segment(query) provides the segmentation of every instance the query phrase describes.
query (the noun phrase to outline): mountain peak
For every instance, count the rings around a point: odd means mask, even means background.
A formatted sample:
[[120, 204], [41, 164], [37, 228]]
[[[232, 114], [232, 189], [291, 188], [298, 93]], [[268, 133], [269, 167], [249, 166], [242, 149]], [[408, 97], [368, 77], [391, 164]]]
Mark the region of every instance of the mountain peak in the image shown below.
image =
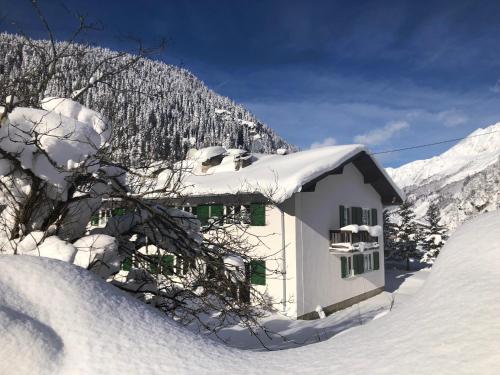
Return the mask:
[[409, 198], [415, 201], [417, 218], [423, 218], [430, 202], [437, 202], [441, 212], [443, 223], [452, 229], [468, 218], [479, 213], [497, 209], [500, 205], [500, 195], [497, 190], [500, 183], [500, 122], [484, 128], [479, 128], [442, 154], [428, 159], [415, 161], [404, 165], [398, 168], [387, 168], [387, 171], [399, 187], [403, 189]]

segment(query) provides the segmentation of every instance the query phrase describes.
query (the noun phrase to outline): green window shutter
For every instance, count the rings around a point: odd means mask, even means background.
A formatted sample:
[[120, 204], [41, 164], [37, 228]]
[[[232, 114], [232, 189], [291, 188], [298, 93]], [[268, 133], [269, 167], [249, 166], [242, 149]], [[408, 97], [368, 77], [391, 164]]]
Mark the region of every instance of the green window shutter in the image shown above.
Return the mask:
[[373, 260], [374, 266], [374, 270], [379, 270], [380, 266], [379, 261], [379, 252], [377, 251], [373, 253]]
[[356, 254], [353, 256], [354, 264], [354, 273], [357, 274], [362, 274], [364, 271], [364, 258], [363, 254]]
[[150, 273], [155, 274], [159, 273], [158, 272], [158, 257], [156, 256], [148, 256], [148, 260], [147, 267]]
[[256, 226], [265, 226], [265, 204], [259, 203], [252, 203], [250, 207], [251, 219], [251, 225]]
[[251, 284], [258, 285], [266, 285], [266, 270], [265, 261], [261, 260], [252, 260], [250, 263], [250, 278]]
[[343, 205], [340, 205], [339, 208], [339, 216], [340, 220], [339, 222], [339, 226], [342, 227], [346, 225], [345, 223], [345, 219], [344, 210], [345, 209]]
[[174, 274], [174, 256], [172, 255], [165, 255], [161, 257], [161, 262], [162, 274], [165, 276], [170, 276]]
[[112, 216], [121, 216], [125, 215], [126, 211], [125, 208], [121, 207], [117, 207], [112, 210]]
[[371, 213], [372, 225], [377, 225], [378, 221], [377, 213], [377, 209], [371, 209]]
[[352, 222], [353, 224], [362, 225], [362, 208], [358, 207], [352, 207]]
[[210, 218], [215, 217], [221, 220], [218, 222], [222, 223], [223, 218], [224, 214], [223, 212], [224, 210], [223, 205], [211, 205], [210, 208]]
[[121, 270], [128, 271], [130, 271], [132, 267], [132, 259], [131, 257], [127, 257], [122, 261], [121, 266]]
[[92, 216], [90, 222], [92, 226], [98, 226], [99, 224], [99, 216]]
[[349, 206], [346, 211], [347, 213], [346, 221], [346, 225], [348, 225], [352, 224], [352, 217], [351, 210], [352, 210]]
[[341, 276], [342, 278], [346, 278], [347, 276], [347, 258], [345, 257], [341, 257]]
[[202, 225], [206, 225], [208, 223], [209, 215], [209, 205], [199, 205], [201, 206], [197, 206], [197, 217]]

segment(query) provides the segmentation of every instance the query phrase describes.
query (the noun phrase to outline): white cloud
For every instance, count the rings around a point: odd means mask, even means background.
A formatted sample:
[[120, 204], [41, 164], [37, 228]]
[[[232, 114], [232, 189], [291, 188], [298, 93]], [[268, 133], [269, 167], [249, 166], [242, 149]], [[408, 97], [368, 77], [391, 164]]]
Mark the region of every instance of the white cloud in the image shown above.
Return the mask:
[[500, 78], [491, 89], [494, 93], [500, 93]]
[[324, 141], [318, 142], [313, 142], [310, 147], [312, 149], [331, 146], [336, 145], [337, 143], [336, 139], [332, 137], [328, 137], [323, 140]]
[[372, 146], [386, 143], [390, 138], [399, 133], [403, 130], [408, 129], [411, 125], [406, 121], [397, 121], [393, 122], [389, 122], [386, 126], [372, 130], [367, 133], [355, 136], [354, 138], [354, 142]]
[[443, 111], [438, 113], [437, 116], [438, 119], [443, 122], [446, 127], [452, 127], [460, 125], [465, 123], [468, 121], [468, 117], [466, 116], [460, 111], [453, 109], [451, 110]]

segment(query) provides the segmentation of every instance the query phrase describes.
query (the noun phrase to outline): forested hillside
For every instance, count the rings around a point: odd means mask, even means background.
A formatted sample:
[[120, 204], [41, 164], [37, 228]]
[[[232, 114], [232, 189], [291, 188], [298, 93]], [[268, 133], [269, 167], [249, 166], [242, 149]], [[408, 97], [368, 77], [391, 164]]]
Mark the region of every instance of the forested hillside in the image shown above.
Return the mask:
[[[162, 62], [142, 58], [129, 69], [112, 77], [108, 84], [102, 84], [84, 93], [79, 102], [104, 114], [114, 125], [113, 145], [116, 149], [116, 157], [124, 161], [134, 163], [144, 157], [149, 160], [180, 159], [189, 148], [223, 144], [227, 148], [239, 147], [258, 152], [272, 152], [279, 148], [292, 148], [289, 144], [242, 106], [208, 89], [205, 84], [188, 71]], [[106, 60], [106, 64], [123, 64], [131, 55], [121, 56], [107, 49], [74, 45], [70, 45], [59, 69], [63, 74], [50, 81], [44, 96], [57, 96], [70, 97], [72, 93], [100, 74], [99, 62]], [[4, 79], [17, 76], [39, 64], [34, 50], [43, 40], [27, 44], [20, 37], [0, 33], [0, 96], [2, 100], [12, 93], [1, 84]]]

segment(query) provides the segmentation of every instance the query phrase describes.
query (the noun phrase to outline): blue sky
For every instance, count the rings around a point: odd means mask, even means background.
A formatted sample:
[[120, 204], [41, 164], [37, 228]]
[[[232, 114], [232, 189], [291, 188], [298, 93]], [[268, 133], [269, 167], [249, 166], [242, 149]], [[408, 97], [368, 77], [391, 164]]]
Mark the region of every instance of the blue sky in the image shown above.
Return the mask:
[[[71, 10], [77, 10], [102, 23], [105, 30], [88, 36], [97, 44], [118, 49], [130, 48], [119, 37], [135, 36], [152, 45], [164, 36], [168, 41], [167, 51], [156, 57], [168, 63], [185, 66], [214, 90], [244, 105], [286, 139], [304, 149], [325, 144], [363, 142], [375, 151], [404, 147], [468, 135], [474, 129], [500, 121], [500, 1], [258, 1], [201, 1], [136, 1], [70, 1], [63, 2]], [[17, 27], [32, 35], [41, 36], [39, 26], [34, 20], [28, 2], [1, 0], [2, 29], [12, 31]], [[74, 24], [59, 1], [41, 1], [41, 5], [46, 11], [57, 35], [62, 39]], [[385, 155], [381, 158], [385, 165], [392, 166], [438, 154], [452, 145], [443, 145]], [[15, 27], [9, 24], [12, 19], [18, 22]]]

